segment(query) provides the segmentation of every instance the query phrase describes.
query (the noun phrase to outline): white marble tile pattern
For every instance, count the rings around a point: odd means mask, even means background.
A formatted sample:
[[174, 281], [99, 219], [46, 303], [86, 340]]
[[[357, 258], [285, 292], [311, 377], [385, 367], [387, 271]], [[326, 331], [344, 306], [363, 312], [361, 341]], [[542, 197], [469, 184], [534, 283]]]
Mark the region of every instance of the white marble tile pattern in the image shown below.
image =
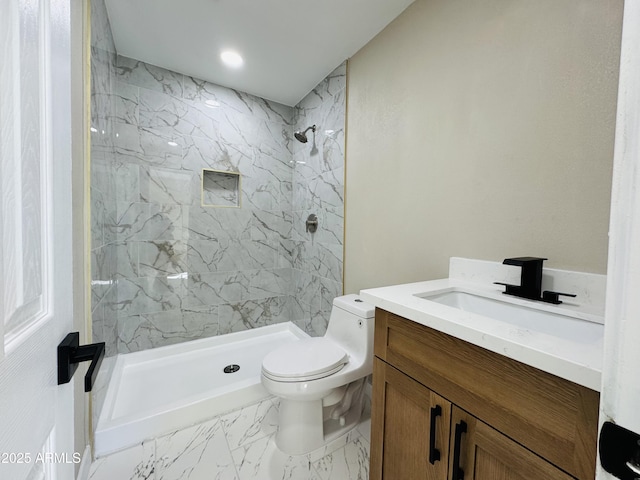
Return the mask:
[[292, 269], [287, 268], [281, 269], [266, 269], [258, 270], [250, 277], [250, 295], [252, 299], [257, 299], [291, 294], [292, 274]]
[[139, 126], [154, 129], [167, 135], [188, 135], [208, 138], [215, 141], [218, 137], [221, 129], [219, 120], [213, 117], [206, 107], [173, 96], [142, 88], [140, 92], [139, 115]]
[[357, 438], [355, 441], [348, 443], [345, 447], [326, 456], [313, 464], [321, 480], [343, 479], [368, 480], [369, 476], [369, 467], [368, 444], [361, 438]]
[[96, 460], [92, 463], [88, 480], [155, 480], [155, 442], [152, 440], [142, 444]]
[[253, 240], [247, 239], [237, 240], [226, 238], [220, 240], [213, 238], [208, 240], [189, 240], [187, 254], [188, 270], [194, 274], [209, 272], [224, 272], [235, 271], [244, 272], [264, 268], [274, 268], [278, 266], [278, 243], [264, 240]]
[[114, 141], [117, 161], [143, 165], [150, 165], [178, 169], [182, 168], [182, 159], [184, 140], [180, 135], [164, 132], [151, 128], [140, 127], [133, 125], [119, 122], [115, 124], [115, 136]]
[[112, 284], [111, 280], [110, 269], [113, 260], [112, 249], [111, 245], [105, 245], [91, 251], [91, 286], [92, 308], [102, 301]]
[[239, 175], [226, 173], [207, 171], [203, 171], [202, 190], [202, 205], [211, 206], [218, 206], [240, 208], [240, 179]]
[[117, 313], [119, 318], [142, 313], [152, 313], [171, 310], [181, 307], [183, 300], [185, 283], [181, 276], [169, 276], [165, 277], [147, 277], [121, 278], [117, 280], [117, 297], [112, 307]]
[[117, 354], [117, 324], [118, 318], [116, 313], [113, 308], [117, 294], [117, 289], [115, 284], [108, 292], [102, 303], [104, 307], [103, 318], [103, 337], [102, 341], [105, 341], [105, 356], [111, 356]]
[[253, 217], [251, 210], [246, 209], [230, 209], [226, 208], [222, 209], [210, 208], [195, 205], [187, 209], [184, 219], [183, 227], [189, 240], [215, 240], [220, 241], [225, 239], [230, 241], [251, 240], [252, 217]]
[[134, 241], [179, 240], [184, 238], [184, 232], [182, 227], [183, 205], [173, 204], [125, 203], [118, 202], [117, 207], [117, 218], [114, 225], [108, 227], [116, 233], [119, 242]]
[[[90, 100], [91, 120], [91, 169], [90, 173], [91, 195], [91, 287], [93, 328], [95, 341], [105, 341], [107, 357], [117, 352], [115, 335], [116, 317], [110, 307], [116, 295], [115, 283], [117, 250], [115, 246], [115, 236], [110, 228], [116, 216], [116, 192], [117, 184], [114, 173], [115, 152], [114, 147], [115, 133], [113, 123], [116, 117], [117, 96], [115, 90], [115, 47], [104, 0], [91, 1], [91, 96]], [[95, 399], [100, 404], [100, 398]]]
[[232, 450], [273, 434], [277, 431], [278, 411], [276, 405], [272, 399], [267, 399], [260, 402], [221, 416], [222, 425], [227, 438], [228, 445]]
[[[110, 74], [109, 78], [97, 75], [94, 102], [97, 106], [96, 121], [101, 124], [95, 143], [112, 172], [109, 177], [112, 186], [99, 187], [94, 200], [93, 228], [97, 242], [114, 242], [113, 276], [119, 278], [112, 302], [103, 307], [118, 317], [118, 351], [131, 351], [294, 319], [312, 333], [322, 335], [328, 316], [326, 296], [331, 292], [341, 295], [344, 182], [344, 93], [346, 82], [345, 64], [340, 66], [322, 82], [295, 109], [125, 57], [96, 51], [95, 72]], [[241, 208], [202, 207], [202, 168], [241, 173], [242, 177]], [[216, 323], [187, 324], [184, 309], [216, 308]], [[293, 139], [293, 132], [309, 122], [319, 125], [313, 144], [303, 145]], [[322, 228], [314, 238], [304, 233], [304, 218], [313, 211], [321, 220]], [[316, 279], [309, 293], [295, 285], [293, 272], [298, 269]], [[96, 252], [96, 265], [105, 265], [105, 252]], [[96, 268], [101, 278], [105, 276], [104, 268]]]
[[288, 456], [279, 451], [275, 445], [272, 437], [267, 437], [232, 451], [233, 458], [238, 468], [239, 480], [268, 479], [309, 480], [317, 478], [316, 473], [313, 469], [308, 456]]
[[209, 273], [189, 274], [186, 283], [186, 290], [184, 298], [184, 306], [194, 306], [217, 305], [232, 302], [237, 302], [249, 297], [249, 278], [244, 272], [236, 271], [229, 272]]
[[170, 169], [152, 166], [141, 167], [139, 180], [141, 201], [153, 204], [165, 204], [190, 205], [195, 201], [199, 201], [198, 195], [198, 185], [194, 183], [194, 175], [192, 171]]
[[140, 201], [140, 167], [137, 163], [119, 162], [115, 162], [110, 165], [111, 169], [110, 173], [114, 187], [114, 201], [116, 197], [119, 202], [125, 202], [135, 203]]
[[288, 321], [288, 305], [287, 300], [288, 296], [279, 296], [241, 302], [222, 304], [219, 307], [219, 316], [220, 334], [232, 333], [249, 329]]
[[237, 480], [236, 469], [219, 419], [215, 419], [156, 439], [156, 480]]
[[[342, 247], [344, 231], [344, 122], [346, 71], [346, 64], [342, 64], [296, 106], [294, 117], [294, 130], [302, 130], [311, 125], [316, 125], [316, 131], [307, 144], [293, 143], [293, 160], [294, 168], [292, 188], [292, 242], [287, 245], [287, 250], [291, 252], [291, 264], [295, 272], [301, 272], [295, 278], [296, 301], [290, 303], [292, 318], [311, 335], [321, 335], [325, 333], [331, 309], [330, 295], [342, 295]], [[317, 214], [320, 225], [318, 231], [312, 235], [305, 231], [305, 220], [310, 213]]]
[[147, 89], [161, 92], [179, 97], [181, 97], [183, 92], [183, 75], [163, 68], [152, 65], [126, 57], [118, 55], [116, 62], [117, 69], [116, 72], [118, 81]]
[[114, 121], [127, 124], [139, 125], [139, 87], [120, 82], [116, 82], [115, 91], [115, 116]]
[[291, 213], [284, 210], [264, 211], [254, 210], [252, 213], [251, 240], [273, 240], [277, 241], [291, 239], [293, 221]]
[[205, 168], [224, 171], [239, 172], [241, 164], [244, 172], [245, 165], [252, 161], [251, 154], [245, 151], [240, 151], [230, 147], [219, 140], [193, 136], [183, 136], [184, 146], [182, 161], [182, 168], [192, 170], [199, 173]]
[[278, 208], [280, 197], [278, 182], [266, 180], [261, 178], [243, 178], [242, 189], [243, 204], [249, 208], [255, 210], [272, 210]]
[[319, 294], [312, 299], [309, 306], [310, 310], [310, 320], [308, 334], [315, 336], [320, 336], [325, 335], [332, 308], [332, 302], [335, 297], [340, 295], [342, 290], [342, 283], [323, 278], [319, 278]]
[[139, 267], [139, 258], [138, 254], [139, 250], [139, 242], [125, 242], [121, 243], [117, 243], [113, 245], [115, 259], [114, 260], [114, 265], [115, 269], [114, 276], [116, 278], [133, 278], [138, 277]]
[[208, 307], [192, 308], [125, 317], [119, 317], [118, 322], [118, 353], [128, 353], [153, 348], [219, 335], [218, 306], [209, 306]]
[[130, 242], [126, 245], [133, 246], [137, 246], [138, 263], [136, 268], [137, 274], [142, 277], [155, 276], [172, 276], [186, 272], [187, 247], [185, 242], [180, 240], [174, 241], [159, 241]]
[[368, 412], [364, 412], [361, 425], [323, 447], [304, 455], [288, 456], [277, 449], [274, 439], [277, 426], [277, 399], [270, 398], [168, 434], [115, 454], [95, 460], [91, 468], [91, 480], [117, 479], [182, 480], [206, 480], [210, 479], [235, 480], [368, 480], [369, 439], [359, 431], [369, 422]]

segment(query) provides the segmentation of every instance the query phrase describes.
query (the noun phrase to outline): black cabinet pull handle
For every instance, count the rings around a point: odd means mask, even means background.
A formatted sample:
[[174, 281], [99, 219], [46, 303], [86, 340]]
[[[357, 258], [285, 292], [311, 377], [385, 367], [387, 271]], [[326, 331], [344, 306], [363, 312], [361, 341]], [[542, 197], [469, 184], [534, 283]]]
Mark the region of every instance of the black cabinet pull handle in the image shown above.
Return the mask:
[[452, 480], [464, 480], [464, 471], [460, 465], [461, 442], [461, 438], [463, 433], [467, 432], [467, 426], [466, 422], [461, 420], [455, 427], [454, 450], [453, 463], [453, 467]]
[[433, 465], [442, 458], [439, 450], [435, 448], [436, 436], [436, 421], [437, 417], [442, 415], [442, 409], [440, 405], [436, 405], [430, 409], [430, 433], [429, 458], [429, 462]]

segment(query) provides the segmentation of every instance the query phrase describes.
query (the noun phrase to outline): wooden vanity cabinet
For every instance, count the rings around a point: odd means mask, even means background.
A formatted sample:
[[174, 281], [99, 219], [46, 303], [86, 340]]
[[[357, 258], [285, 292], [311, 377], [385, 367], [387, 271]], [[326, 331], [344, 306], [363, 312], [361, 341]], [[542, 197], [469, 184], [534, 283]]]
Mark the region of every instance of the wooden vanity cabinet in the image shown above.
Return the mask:
[[[424, 386], [375, 357], [374, 362], [374, 385], [373, 395], [376, 408], [372, 410], [372, 442], [371, 447], [372, 469], [377, 473], [370, 472], [370, 479], [411, 479], [438, 480], [446, 478], [449, 455], [449, 445], [451, 412], [452, 404]], [[379, 404], [382, 395], [382, 405]]]
[[[451, 474], [449, 478], [458, 479], [497, 480], [572, 480], [572, 477], [524, 447], [458, 407], [454, 407], [452, 417], [452, 430], [450, 464]], [[459, 458], [455, 458], [454, 449], [456, 441], [460, 444], [460, 451]], [[455, 429], [465, 427], [459, 438], [455, 437]]]
[[[376, 309], [375, 354], [373, 380], [371, 458], [370, 480], [473, 480], [566, 480], [570, 479], [591, 480], [595, 477], [597, 425], [599, 396], [596, 392], [382, 310]], [[433, 449], [438, 451], [439, 460], [435, 460]]]

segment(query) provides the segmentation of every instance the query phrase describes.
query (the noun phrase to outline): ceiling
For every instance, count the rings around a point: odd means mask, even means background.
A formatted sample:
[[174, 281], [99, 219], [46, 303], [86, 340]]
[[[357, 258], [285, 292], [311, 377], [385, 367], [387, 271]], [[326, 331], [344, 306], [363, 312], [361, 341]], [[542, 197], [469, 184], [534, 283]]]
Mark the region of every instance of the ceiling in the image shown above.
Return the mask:
[[[337, 66], [354, 54], [413, 2], [412, 0], [136, 0], [105, 0], [116, 47], [119, 54], [291, 106], [295, 105]], [[225, 49], [236, 50], [244, 59], [244, 65], [236, 70], [223, 65], [220, 59], [220, 52]]]

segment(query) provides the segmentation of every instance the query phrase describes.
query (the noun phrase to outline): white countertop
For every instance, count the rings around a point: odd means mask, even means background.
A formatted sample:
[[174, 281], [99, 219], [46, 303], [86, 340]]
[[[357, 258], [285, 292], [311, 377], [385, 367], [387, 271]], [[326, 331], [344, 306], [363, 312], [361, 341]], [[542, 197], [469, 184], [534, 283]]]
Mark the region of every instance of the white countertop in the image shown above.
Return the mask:
[[[486, 285], [449, 278], [444, 279], [362, 290], [360, 294], [363, 300], [390, 312], [494, 352], [594, 390], [600, 391], [604, 330], [603, 319], [587, 306], [563, 304], [558, 306], [501, 295], [501, 288], [495, 285]], [[583, 334], [572, 335], [565, 325], [558, 326], [558, 331], [564, 329], [564, 333], [556, 335], [552, 324], [540, 329], [530, 329], [427, 300], [416, 295], [448, 289], [457, 289], [502, 301], [572, 317], [570, 324], [577, 325]]]

